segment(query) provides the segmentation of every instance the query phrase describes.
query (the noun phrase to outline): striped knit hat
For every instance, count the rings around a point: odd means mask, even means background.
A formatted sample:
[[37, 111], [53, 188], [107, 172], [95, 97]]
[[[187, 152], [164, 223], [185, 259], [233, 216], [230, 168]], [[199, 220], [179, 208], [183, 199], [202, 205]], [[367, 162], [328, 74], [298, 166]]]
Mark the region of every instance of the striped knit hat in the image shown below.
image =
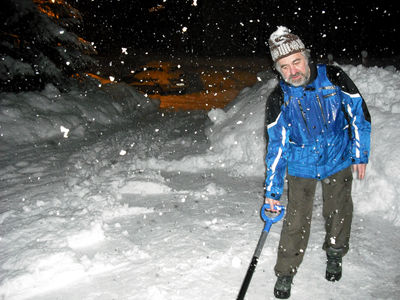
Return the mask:
[[269, 41], [269, 45], [272, 58], [273, 61], [275, 62], [282, 58], [286, 57], [292, 54], [303, 51], [305, 50], [305, 46], [298, 36], [291, 33], [289, 29], [283, 26], [278, 26], [277, 30], [271, 34]]

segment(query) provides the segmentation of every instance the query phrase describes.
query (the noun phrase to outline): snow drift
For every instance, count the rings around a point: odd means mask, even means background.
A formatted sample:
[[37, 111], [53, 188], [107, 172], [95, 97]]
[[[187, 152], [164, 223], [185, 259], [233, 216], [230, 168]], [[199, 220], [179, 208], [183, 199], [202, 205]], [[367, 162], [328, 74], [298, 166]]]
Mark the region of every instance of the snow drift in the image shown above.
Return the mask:
[[53, 84], [48, 84], [42, 92], [0, 93], [0, 140], [3, 145], [14, 146], [29, 143], [37, 143], [45, 141], [51, 141], [57, 143], [64, 138], [81, 139], [95, 130], [104, 130], [113, 126], [123, 124], [159, 108], [159, 101], [148, 99], [128, 85], [122, 83], [118, 84], [109, 84], [98, 88], [90, 84], [85, 88], [74, 87], [69, 93], [61, 93]]

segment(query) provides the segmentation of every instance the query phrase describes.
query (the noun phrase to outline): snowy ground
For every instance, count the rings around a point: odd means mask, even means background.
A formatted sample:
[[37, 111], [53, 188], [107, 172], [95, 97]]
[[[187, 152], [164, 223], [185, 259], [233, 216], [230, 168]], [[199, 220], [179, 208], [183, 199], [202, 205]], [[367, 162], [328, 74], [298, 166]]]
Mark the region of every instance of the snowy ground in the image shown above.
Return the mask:
[[[52, 86], [42, 93], [0, 94], [0, 295], [2, 299], [103, 299], [177, 300], [184, 299], [235, 299], [263, 227], [259, 212], [263, 199], [264, 146], [263, 135], [264, 102], [276, 81], [264, 79], [251, 88], [245, 89], [226, 110], [215, 109], [208, 113], [198, 112], [162, 113], [147, 99], [123, 85], [108, 86], [101, 90], [89, 89], [62, 95]], [[324, 234], [321, 212], [321, 195], [317, 194], [309, 247], [292, 289], [292, 299], [397, 299], [400, 291], [400, 273], [398, 269], [400, 239], [399, 218], [400, 133], [398, 126], [400, 119], [400, 74], [392, 68], [371, 68], [343, 66], [359, 87], [369, 106], [373, 122], [372, 154], [365, 181], [354, 183], [355, 210], [350, 251], [344, 260], [344, 273], [341, 281], [334, 283], [325, 281], [325, 255], [321, 250]], [[247, 295], [247, 299], [273, 299], [272, 292], [275, 279], [273, 272], [281, 222], [272, 226]]]

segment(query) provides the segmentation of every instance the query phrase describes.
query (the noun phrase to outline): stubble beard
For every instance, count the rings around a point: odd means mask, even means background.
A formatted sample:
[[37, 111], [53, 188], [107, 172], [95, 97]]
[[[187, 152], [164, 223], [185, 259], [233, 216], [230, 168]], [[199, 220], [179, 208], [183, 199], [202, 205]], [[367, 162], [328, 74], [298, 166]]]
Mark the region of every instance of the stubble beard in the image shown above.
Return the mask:
[[[299, 72], [293, 75], [290, 75], [286, 80], [286, 82], [296, 87], [302, 86], [304, 85], [309, 81], [310, 77], [310, 71], [309, 67], [308, 67], [305, 73]], [[298, 77], [296, 76], [300, 76], [301, 77], [297, 79], [293, 79], [294, 77]]]

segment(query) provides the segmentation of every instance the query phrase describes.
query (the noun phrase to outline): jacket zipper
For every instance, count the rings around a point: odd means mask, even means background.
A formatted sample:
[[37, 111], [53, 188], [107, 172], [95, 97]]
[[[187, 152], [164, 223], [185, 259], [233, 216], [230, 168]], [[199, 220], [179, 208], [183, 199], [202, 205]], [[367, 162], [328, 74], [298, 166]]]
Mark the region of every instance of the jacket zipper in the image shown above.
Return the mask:
[[327, 128], [327, 123], [324, 113], [320, 99], [318, 95], [316, 95], [317, 100], [320, 108], [323, 120], [326, 128]]
[[301, 113], [303, 120], [305, 124], [305, 126], [309, 134], [310, 134], [310, 132], [306, 119], [304, 111], [299, 98], [298, 100], [297, 98], [298, 103]]

